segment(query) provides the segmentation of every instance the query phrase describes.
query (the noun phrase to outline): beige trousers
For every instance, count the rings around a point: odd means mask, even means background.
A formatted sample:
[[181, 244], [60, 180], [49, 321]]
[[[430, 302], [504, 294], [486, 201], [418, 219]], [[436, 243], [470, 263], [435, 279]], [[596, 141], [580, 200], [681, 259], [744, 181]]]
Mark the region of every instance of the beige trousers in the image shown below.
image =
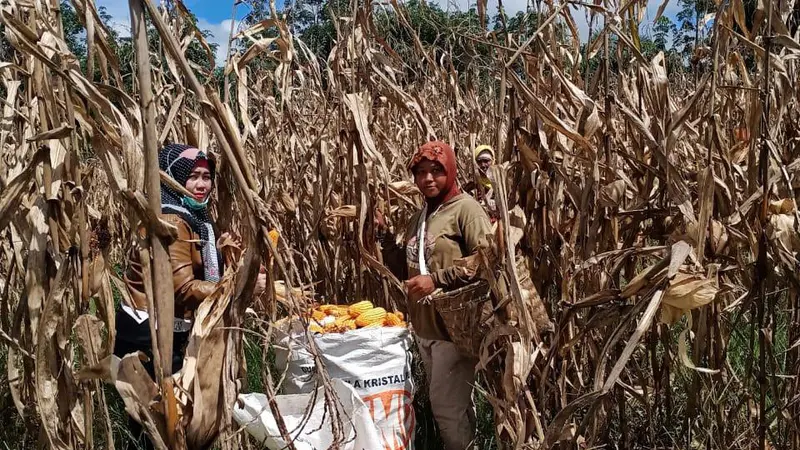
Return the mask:
[[429, 388], [429, 397], [434, 417], [438, 426], [445, 450], [464, 450], [473, 448], [476, 431], [476, 416], [473, 395], [473, 386], [475, 382], [475, 367], [479, 361], [460, 352], [452, 342], [437, 340], [429, 340], [417, 337], [417, 341]]

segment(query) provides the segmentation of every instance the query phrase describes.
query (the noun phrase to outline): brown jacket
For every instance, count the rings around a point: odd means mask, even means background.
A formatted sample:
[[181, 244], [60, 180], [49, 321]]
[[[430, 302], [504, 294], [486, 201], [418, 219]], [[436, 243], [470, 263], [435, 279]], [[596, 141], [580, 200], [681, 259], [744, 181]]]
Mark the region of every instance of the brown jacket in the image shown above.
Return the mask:
[[[177, 239], [169, 247], [170, 262], [172, 267], [175, 305], [175, 317], [191, 318], [199, 305], [216, 287], [216, 283], [203, 280], [204, 272], [201, 251], [200, 236], [192, 231], [189, 225], [177, 215], [166, 214], [161, 217], [177, 227], [178, 233]], [[129, 305], [135, 309], [147, 311], [147, 300], [143, 285], [139, 249], [138, 245], [134, 245], [129, 254], [129, 265], [124, 277], [129, 292], [134, 305]], [[142, 229], [139, 234], [144, 234]]]
[[[465, 286], [475, 280], [463, 276], [463, 270], [453, 265], [455, 260], [474, 254], [477, 250], [481, 239], [491, 232], [491, 225], [487, 214], [476, 200], [467, 194], [462, 193], [445, 202], [436, 213], [429, 216], [426, 228], [426, 264], [436, 287], [446, 291]], [[384, 244], [383, 253], [384, 260], [389, 268], [402, 280], [412, 278], [420, 273], [418, 263], [417, 226], [421, 215], [421, 211], [414, 215], [410, 221], [401, 245], [390, 239]], [[436, 340], [450, 340], [441, 316], [436, 312], [433, 305], [414, 302], [407, 305], [410, 318], [416, 334], [422, 338]]]

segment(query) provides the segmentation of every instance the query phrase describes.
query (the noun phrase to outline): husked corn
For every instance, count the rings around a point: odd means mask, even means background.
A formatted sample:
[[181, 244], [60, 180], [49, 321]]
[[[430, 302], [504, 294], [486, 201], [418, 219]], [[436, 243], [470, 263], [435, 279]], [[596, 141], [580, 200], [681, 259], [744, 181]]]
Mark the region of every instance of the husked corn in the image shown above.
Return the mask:
[[326, 316], [326, 315], [323, 311], [317, 310], [316, 309], [311, 311], [311, 317], [315, 320], [319, 322], [323, 320]]
[[270, 238], [273, 243], [273, 245], [277, 246], [279, 238], [279, 233], [278, 231], [273, 229], [268, 232]]
[[349, 307], [347, 306], [340, 305], [336, 305], [336, 307], [331, 310], [330, 314], [336, 317], [348, 317], [349, 315]]
[[386, 315], [385, 322], [385, 326], [390, 327], [394, 327], [399, 326], [402, 321], [395, 313], [387, 313]]
[[387, 312], [384, 308], [376, 307], [369, 301], [362, 301], [349, 305], [323, 304], [309, 310], [310, 320], [309, 330], [313, 333], [343, 333], [347, 331], [363, 328], [398, 327], [406, 327], [405, 316], [400, 312]]
[[349, 309], [349, 313], [353, 318], [357, 318], [361, 314], [366, 311], [370, 310], [374, 308], [373, 304], [369, 301], [361, 301], [350, 305]]
[[335, 325], [340, 326], [344, 326], [347, 321], [350, 320], [351, 320], [349, 316], [339, 316], [341, 317], [336, 317], [335, 321]]
[[317, 309], [321, 311], [327, 315], [332, 315], [332, 311], [336, 309], [337, 307], [336, 305], [330, 304], [322, 304], [324, 305], [320, 305]]
[[378, 322], [382, 326], [387, 314], [384, 308], [377, 307], [379, 308], [374, 308], [361, 313], [356, 319], [356, 324], [360, 327], [365, 327], [374, 323]]

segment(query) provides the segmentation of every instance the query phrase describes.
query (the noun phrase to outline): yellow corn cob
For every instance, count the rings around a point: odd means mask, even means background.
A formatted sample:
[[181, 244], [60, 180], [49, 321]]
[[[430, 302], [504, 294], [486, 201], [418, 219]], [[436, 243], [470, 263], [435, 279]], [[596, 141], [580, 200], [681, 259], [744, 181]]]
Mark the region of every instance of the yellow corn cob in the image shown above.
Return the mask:
[[394, 327], [399, 326], [399, 324], [403, 321], [394, 313], [387, 313], [386, 316], [384, 324], [388, 327]]
[[372, 303], [368, 301], [361, 301], [350, 305], [349, 309], [349, 313], [353, 318], [357, 318], [360, 314], [366, 311], [373, 309], [374, 307]]
[[376, 321], [378, 322], [374, 322], [362, 327], [362, 329], [380, 328], [384, 326], [384, 323], [381, 321]]
[[333, 311], [337, 309], [337, 305], [329, 304], [322, 304], [324, 305], [320, 305], [317, 309], [321, 311], [327, 315], [333, 315], [332, 312]]
[[374, 308], [360, 314], [356, 319], [356, 324], [360, 327], [365, 327], [373, 323], [377, 322], [382, 325], [384, 320], [386, 317], [386, 313], [385, 308]]
[[345, 324], [348, 320], [353, 320], [348, 316], [339, 316], [341, 317], [337, 317], [334, 323], [338, 326], [344, 326]]
[[326, 316], [326, 314], [322, 311], [316, 309], [311, 311], [311, 316], [314, 320], [319, 321], [323, 320]]
[[315, 323], [313, 323], [309, 325], [309, 331], [311, 331], [313, 333], [320, 333], [320, 334], [324, 333], [324, 329], [317, 324]]
[[345, 321], [344, 326], [346, 330], [353, 330], [357, 329], [357, 327], [355, 319], [349, 319]]
[[349, 309], [347, 306], [335, 305], [335, 308], [332, 308], [329, 314], [334, 316], [337, 317], [349, 317]]
[[405, 319], [403, 313], [398, 311], [395, 311], [394, 314], [402, 321], [406, 320]]
[[278, 231], [273, 229], [274, 230], [270, 230], [268, 234], [273, 243], [273, 245], [275, 245], [277, 246], [279, 238], [279, 234]]

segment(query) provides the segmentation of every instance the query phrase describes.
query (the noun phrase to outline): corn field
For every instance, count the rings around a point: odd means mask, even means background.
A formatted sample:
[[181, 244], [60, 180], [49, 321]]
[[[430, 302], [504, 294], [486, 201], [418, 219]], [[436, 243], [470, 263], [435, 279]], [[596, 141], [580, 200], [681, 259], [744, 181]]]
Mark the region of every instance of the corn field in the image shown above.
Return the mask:
[[[58, 0], [8, 0], [0, 4], [7, 58], [0, 65], [0, 147], [0, 347], [5, 360], [3, 417], [23, 422], [29, 441], [50, 449], [115, 448], [105, 381], [114, 383], [128, 410], [142, 419], [157, 448], [256, 448], [231, 419], [231, 404], [247, 387], [242, 342], [245, 337], [270, 345], [271, 324], [322, 299], [340, 304], [363, 298], [388, 306], [404, 302], [402, 284], [382, 265], [372, 220], [379, 209], [399, 231], [422, 200], [405, 167], [416, 147], [434, 137], [456, 147], [462, 183], [476, 175], [471, 149], [487, 142], [497, 150], [499, 164], [493, 168], [502, 214], [492, 248], [480, 264], [503, 266], [516, 314], [494, 324], [483, 344], [479, 389], [490, 403], [498, 448], [800, 448], [800, 279], [797, 195], [800, 188], [800, 73], [800, 1], [758, 1], [753, 17], [746, 19], [742, 0], [715, 0], [709, 41], [694, 48], [690, 71], [669, 71], [664, 53], [645, 58], [638, 34], [647, 0], [535, 1], [536, 26], [518, 35], [486, 32], [487, 2], [477, 0], [478, 30], [440, 36], [438, 46], [425, 45], [402, 3], [352, 1], [334, 18], [335, 46], [321, 59], [295, 32], [272, 0], [267, 18], [236, 30], [222, 78], [213, 76], [213, 53], [180, 1], [130, 0], [135, 58], [122, 60], [92, 0], [70, 1], [86, 31], [87, 60], [81, 65], [65, 42]], [[223, 247], [228, 268], [216, 292], [198, 311], [183, 371], [151, 380], [131, 354], [112, 366], [115, 305], [126, 292], [119, 270], [133, 241], [143, 239], [154, 263], [146, 270], [157, 287], [164, 249], [176, 230], [158, 217], [149, 201], [159, 182], [155, 152], [163, 142], [182, 142], [213, 151], [220, 163], [213, 205], [218, 226], [241, 236], [245, 248]], [[258, 299], [252, 295], [259, 264], [267, 265], [270, 289]], [[589, 15], [595, 32], [582, 47], [574, 16]], [[158, 288], [148, 294], [158, 317], [172, 317]], [[186, 59], [190, 43], [208, 54], [208, 66]], [[269, 365], [264, 365], [266, 395], [278, 394]], [[162, 354], [170, 355], [171, 338], [158, 336]], [[267, 236], [272, 228], [281, 234], [277, 246]], [[386, 26], [406, 40], [386, 38]]]

